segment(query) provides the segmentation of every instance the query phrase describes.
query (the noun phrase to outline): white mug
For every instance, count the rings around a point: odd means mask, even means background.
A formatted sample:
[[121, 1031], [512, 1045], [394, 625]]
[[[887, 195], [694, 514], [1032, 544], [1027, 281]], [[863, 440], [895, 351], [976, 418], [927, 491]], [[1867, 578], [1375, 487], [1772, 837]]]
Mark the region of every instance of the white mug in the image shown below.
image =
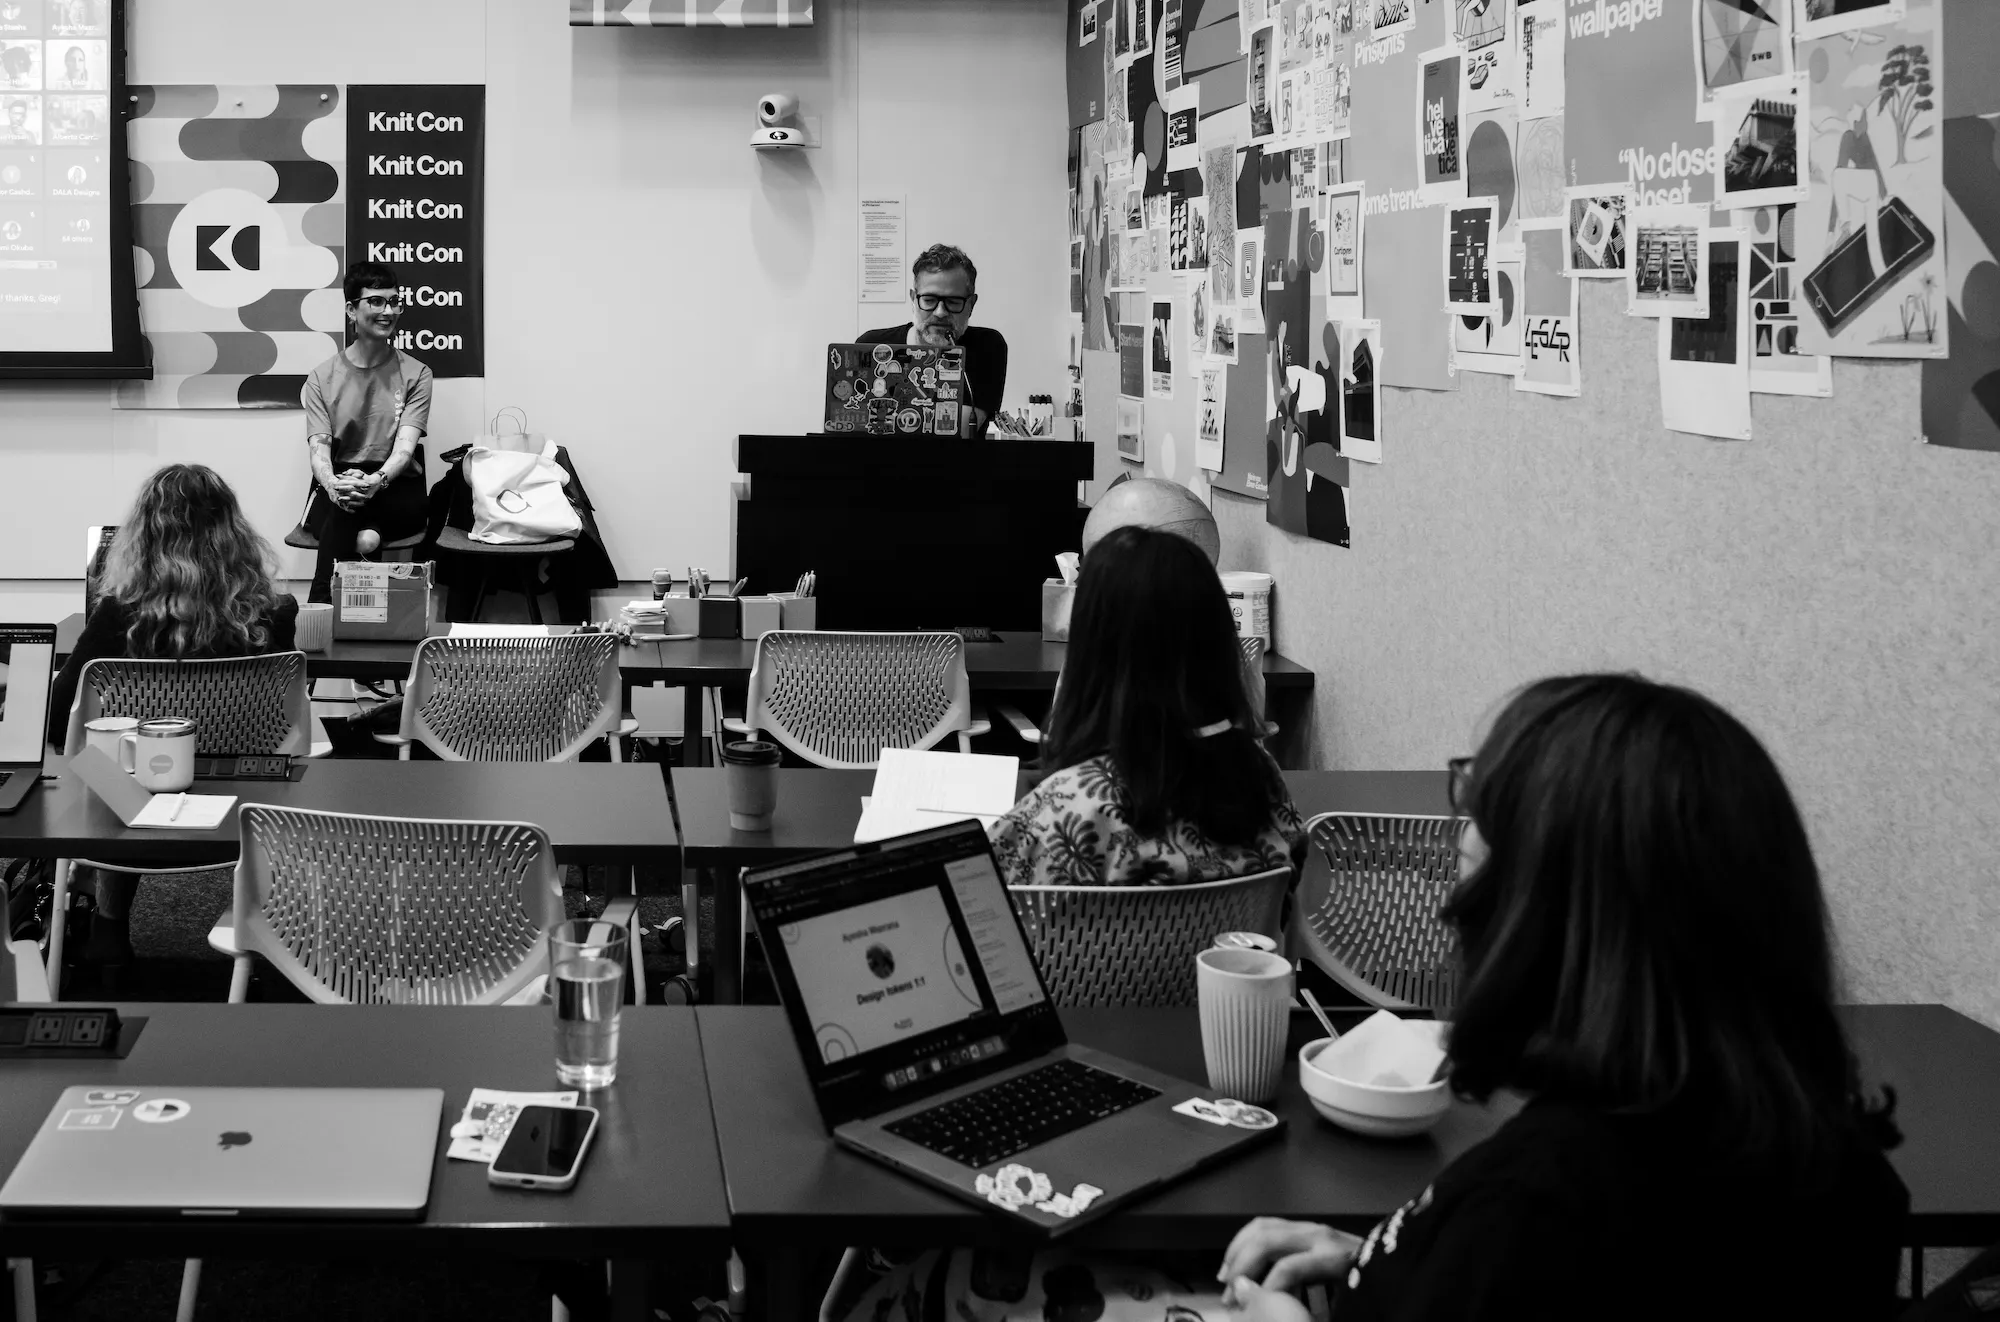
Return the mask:
[[120, 740], [124, 734], [135, 731], [139, 723], [135, 717], [101, 717], [85, 723], [85, 746], [97, 749], [114, 762], [120, 761]]
[[140, 722], [135, 730], [120, 735], [119, 762], [121, 769], [131, 773], [142, 787], [156, 793], [186, 791], [193, 783], [197, 727], [192, 720], [182, 717], [163, 717]]

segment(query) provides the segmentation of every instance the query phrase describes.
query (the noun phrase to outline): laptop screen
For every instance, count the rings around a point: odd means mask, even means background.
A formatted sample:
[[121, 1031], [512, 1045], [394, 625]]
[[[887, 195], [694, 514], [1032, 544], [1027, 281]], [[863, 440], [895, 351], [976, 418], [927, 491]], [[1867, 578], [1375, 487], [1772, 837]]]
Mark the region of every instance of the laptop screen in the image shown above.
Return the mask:
[[745, 874], [744, 886], [806, 1066], [829, 1124], [891, 1107], [1062, 1044], [1061, 1030], [1024, 933], [978, 823], [964, 823]]
[[45, 755], [49, 697], [54, 660], [56, 626], [48, 624], [0, 624], [0, 763], [40, 763]]

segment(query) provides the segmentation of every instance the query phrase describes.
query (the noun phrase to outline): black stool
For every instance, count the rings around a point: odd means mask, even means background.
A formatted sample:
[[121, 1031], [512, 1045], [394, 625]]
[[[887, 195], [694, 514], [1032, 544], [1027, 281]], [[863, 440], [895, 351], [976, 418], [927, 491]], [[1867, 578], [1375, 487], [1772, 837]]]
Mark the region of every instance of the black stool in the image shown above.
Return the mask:
[[495, 569], [511, 575], [526, 599], [530, 621], [538, 626], [544, 623], [538, 601], [536, 574], [545, 557], [572, 550], [575, 544], [574, 539], [562, 538], [523, 544], [491, 544], [472, 540], [465, 531], [447, 525], [437, 537], [437, 549], [477, 559], [479, 566], [478, 583], [471, 612], [472, 621], [478, 621]]

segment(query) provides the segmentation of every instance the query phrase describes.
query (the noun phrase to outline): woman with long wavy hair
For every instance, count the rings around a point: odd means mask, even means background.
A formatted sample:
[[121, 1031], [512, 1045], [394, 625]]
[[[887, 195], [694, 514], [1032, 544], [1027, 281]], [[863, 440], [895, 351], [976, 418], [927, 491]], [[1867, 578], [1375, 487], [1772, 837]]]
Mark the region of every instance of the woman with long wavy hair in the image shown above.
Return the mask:
[[[100, 598], [52, 689], [50, 730], [61, 739], [85, 663], [102, 658], [202, 659], [289, 651], [293, 646], [298, 602], [275, 586], [273, 551], [248, 523], [233, 491], [215, 471], [201, 465], [172, 464], [147, 477], [112, 543], [102, 581]], [[137, 881], [135, 874], [93, 872], [98, 905], [83, 956], [89, 962], [115, 967], [130, 961], [128, 912]], [[81, 892], [85, 878], [79, 875], [72, 884]]]

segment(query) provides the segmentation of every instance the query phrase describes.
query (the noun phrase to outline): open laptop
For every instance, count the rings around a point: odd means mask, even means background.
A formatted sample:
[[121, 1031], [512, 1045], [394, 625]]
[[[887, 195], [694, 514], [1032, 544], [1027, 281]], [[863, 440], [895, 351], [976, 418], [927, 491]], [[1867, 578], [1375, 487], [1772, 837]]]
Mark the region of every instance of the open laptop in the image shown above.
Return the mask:
[[46, 752], [49, 695], [53, 675], [56, 628], [53, 624], [0, 624], [0, 814], [12, 813], [37, 785]]
[[1068, 1041], [980, 825], [966, 822], [744, 873], [743, 885], [823, 1118], [837, 1142], [968, 1200], [998, 1207], [1044, 1232], [1060, 1233], [1282, 1131], [1282, 1122], [1266, 1110], [1218, 1101], [1207, 1089]]
[[63, 1093], [0, 1191], [0, 1211], [11, 1217], [89, 1218], [119, 1216], [416, 1219], [427, 1205], [444, 1096], [438, 1089], [144, 1087], [76, 1086]]
[[965, 398], [964, 347], [940, 348], [923, 345], [829, 344], [824, 430], [829, 433], [858, 433], [874, 435], [958, 435]]

